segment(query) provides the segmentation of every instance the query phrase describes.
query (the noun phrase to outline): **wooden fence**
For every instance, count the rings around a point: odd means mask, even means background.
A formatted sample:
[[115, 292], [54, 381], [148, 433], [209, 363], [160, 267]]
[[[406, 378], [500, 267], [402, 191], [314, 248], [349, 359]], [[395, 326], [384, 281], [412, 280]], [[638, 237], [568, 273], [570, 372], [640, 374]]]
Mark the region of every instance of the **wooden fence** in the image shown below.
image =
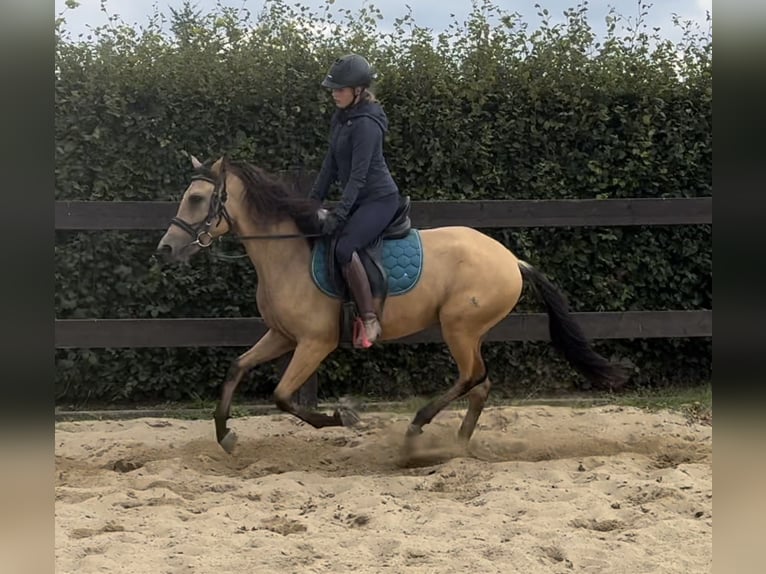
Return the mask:
[[[578, 200], [412, 201], [413, 226], [424, 228], [451, 225], [465, 225], [478, 228], [636, 226], [712, 224], [712, 197], [697, 198]], [[55, 347], [61, 348], [250, 346], [266, 331], [265, 325], [259, 317], [249, 318], [117, 319], [55, 319]], [[596, 339], [706, 337], [712, 337], [712, 310], [670, 310], [666, 311], [598, 312], [573, 313], [589, 338]], [[177, 202], [132, 202], [58, 201], [55, 205], [55, 230], [165, 230], [177, 207]], [[547, 315], [538, 313], [513, 313], [488, 333], [487, 341], [517, 341], [548, 340]], [[438, 327], [394, 342], [404, 344], [442, 341]], [[316, 405], [317, 382], [314, 375], [297, 398], [303, 404]]]

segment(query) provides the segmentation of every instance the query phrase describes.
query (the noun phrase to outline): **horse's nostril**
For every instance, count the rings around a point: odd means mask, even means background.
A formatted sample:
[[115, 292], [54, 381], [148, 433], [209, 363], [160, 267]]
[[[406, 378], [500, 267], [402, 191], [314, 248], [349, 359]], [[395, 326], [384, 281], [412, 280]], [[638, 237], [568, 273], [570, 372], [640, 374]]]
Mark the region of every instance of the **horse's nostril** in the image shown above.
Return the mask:
[[156, 250], [156, 255], [160, 260], [164, 260], [166, 261], [171, 257], [172, 253], [172, 248], [169, 244], [164, 244], [159, 246]]

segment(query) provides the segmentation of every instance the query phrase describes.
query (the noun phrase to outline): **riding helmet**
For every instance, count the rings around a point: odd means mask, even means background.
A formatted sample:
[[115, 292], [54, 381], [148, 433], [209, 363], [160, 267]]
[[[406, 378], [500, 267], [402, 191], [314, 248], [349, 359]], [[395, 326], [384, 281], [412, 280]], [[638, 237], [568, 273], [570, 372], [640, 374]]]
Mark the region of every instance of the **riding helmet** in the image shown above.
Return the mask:
[[347, 87], [369, 87], [372, 82], [377, 76], [368, 62], [364, 57], [356, 54], [348, 54], [335, 60], [321, 84], [324, 88], [335, 89]]

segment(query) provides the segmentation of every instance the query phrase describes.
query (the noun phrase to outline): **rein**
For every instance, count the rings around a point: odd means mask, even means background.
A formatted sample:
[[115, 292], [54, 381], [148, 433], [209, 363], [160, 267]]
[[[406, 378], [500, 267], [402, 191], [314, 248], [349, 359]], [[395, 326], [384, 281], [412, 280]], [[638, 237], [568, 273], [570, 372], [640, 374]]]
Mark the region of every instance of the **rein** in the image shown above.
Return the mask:
[[[238, 240], [253, 240], [286, 239], [305, 238], [320, 237], [323, 235], [319, 233], [315, 234], [280, 234], [266, 235], [244, 236], [230, 235], [218, 237], [218, 243], [222, 242], [225, 237]], [[248, 254], [233, 255], [211, 252], [211, 254], [220, 259], [239, 259], [248, 257]], [[213, 244], [212, 240], [209, 244], [200, 246], [202, 247], [209, 247]]]
[[[321, 237], [322, 233], [305, 234], [296, 233], [292, 234], [281, 234], [259, 235], [244, 236], [234, 235], [227, 235], [224, 237], [229, 237], [233, 239], [242, 240], [255, 240], [280, 239], [303, 238]], [[224, 239], [223, 235], [218, 239]]]

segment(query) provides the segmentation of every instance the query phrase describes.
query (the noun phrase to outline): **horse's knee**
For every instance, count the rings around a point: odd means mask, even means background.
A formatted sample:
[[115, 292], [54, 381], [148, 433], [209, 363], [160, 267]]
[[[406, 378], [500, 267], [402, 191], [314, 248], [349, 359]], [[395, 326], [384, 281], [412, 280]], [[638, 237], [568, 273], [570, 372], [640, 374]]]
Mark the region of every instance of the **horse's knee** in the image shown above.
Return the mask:
[[467, 391], [470, 396], [484, 396], [485, 399], [487, 394], [488, 396], [491, 386], [491, 382], [489, 378], [488, 372], [485, 368], [477, 377], [470, 381]]
[[291, 397], [292, 396], [278, 389], [273, 393], [273, 398], [274, 402], [278, 409], [284, 412], [291, 412]]
[[468, 395], [469, 401], [483, 404], [489, 396], [492, 384], [488, 377], [485, 376], [484, 380], [476, 384], [471, 390]]
[[488, 370], [483, 366], [482, 370], [471, 379], [468, 385], [467, 391], [476, 392], [482, 392], [476, 389], [485, 389], [486, 387], [488, 393], [488, 387], [492, 385], [490, 384]]

